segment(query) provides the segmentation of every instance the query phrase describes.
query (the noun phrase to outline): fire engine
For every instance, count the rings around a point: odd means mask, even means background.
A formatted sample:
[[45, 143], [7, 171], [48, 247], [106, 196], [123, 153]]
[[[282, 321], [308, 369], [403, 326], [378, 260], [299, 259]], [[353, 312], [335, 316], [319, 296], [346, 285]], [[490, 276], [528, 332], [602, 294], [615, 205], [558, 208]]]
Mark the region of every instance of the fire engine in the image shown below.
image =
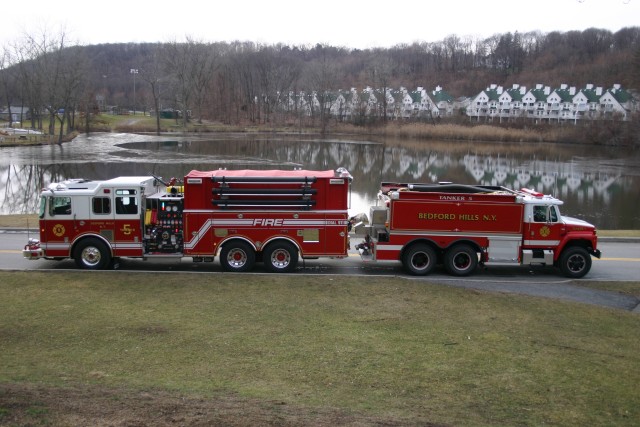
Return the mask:
[[23, 256], [30, 259], [58, 259], [73, 258], [78, 266], [87, 269], [104, 269], [114, 260], [124, 256], [148, 259], [190, 257], [196, 262], [212, 262], [217, 255], [224, 270], [241, 272], [250, 270], [261, 259], [269, 271], [286, 272], [295, 269], [299, 258], [344, 257], [348, 255], [348, 197], [352, 178], [348, 171], [341, 169], [335, 171], [275, 170], [266, 171], [244, 170], [192, 171], [185, 176], [181, 186], [173, 179], [168, 183], [154, 176], [121, 177], [103, 181], [76, 179], [51, 184], [41, 193], [39, 217], [40, 240], [32, 239], [23, 251]]
[[371, 207], [370, 215], [371, 223], [364, 228], [365, 241], [357, 247], [365, 260], [400, 260], [407, 271], [415, 275], [427, 275], [438, 264], [442, 264], [447, 272], [456, 276], [466, 276], [475, 270], [478, 265], [510, 263], [528, 265], [550, 265], [558, 267], [565, 276], [576, 278], [583, 277], [591, 269], [591, 255], [600, 258], [595, 227], [585, 221], [560, 215], [559, 207], [563, 202], [551, 196], [527, 189], [517, 191], [498, 186], [462, 185], [447, 183], [428, 185], [383, 183], [379, 196], [380, 206]]
[[561, 200], [530, 190], [510, 190], [503, 187], [442, 184], [437, 185], [382, 183], [378, 205], [370, 207], [370, 215], [360, 222], [348, 214], [352, 177], [346, 169], [324, 171], [240, 170], [190, 171], [180, 183], [175, 178], [167, 182], [156, 176], [121, 177], [103, 181], [73, 179], [51, 184], [42, 191], [40, 202], [39, 239], [30, 239], [22, 253], [28, 259], [74, 259], [79, 268], [104, 269], [121, 257], [150, 259], [191, 257], [194, 262], [212, 262], [216, 256], [225, 271], [248, 272], [259, 261], [271, 272], [289, 272], [295, 269], [299, 260], [323, 257], [343, 258], [348, 256], [350, 232], [362, 236], [363, 241], [356, 246], [364, 261], [399, 261], [410, 274], [421, 275], [429, 274], [437, 264], [442, 264], [451, 275], [469, 275], [479, 264], [504, 263], [555, 265], [568, 277], [583, 277], [591, 267], [591, 255], [599, 257], [595, 227], [583, 221], [561, 216], [559, 210]]

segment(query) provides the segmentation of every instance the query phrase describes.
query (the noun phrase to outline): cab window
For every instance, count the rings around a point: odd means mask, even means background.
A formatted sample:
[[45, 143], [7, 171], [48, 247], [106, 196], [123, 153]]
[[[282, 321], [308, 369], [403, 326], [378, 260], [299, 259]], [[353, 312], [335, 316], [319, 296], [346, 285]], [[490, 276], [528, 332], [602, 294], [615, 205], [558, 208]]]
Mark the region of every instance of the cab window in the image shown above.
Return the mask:
[[533, 214], [534, 222], [558, 222], [558, 217], [557, 212], [554, 206], [538, 205], [533, 207]]
[[115, 204], [116, 206], [116, 214], [138, 214], [138, 207], [137, 203], [136, 190], [122, 189], [118, 189], [116, 192]]
[[50, 197], [49, 212], [50, 216], [63, 215], [70, 215], [72, 212], [71, 197], [63, 197], [56, 196]]
[[111, 199], [107, 197], [94, 197], [92, 200], [92, 210], [94, 214], [111, 214]]

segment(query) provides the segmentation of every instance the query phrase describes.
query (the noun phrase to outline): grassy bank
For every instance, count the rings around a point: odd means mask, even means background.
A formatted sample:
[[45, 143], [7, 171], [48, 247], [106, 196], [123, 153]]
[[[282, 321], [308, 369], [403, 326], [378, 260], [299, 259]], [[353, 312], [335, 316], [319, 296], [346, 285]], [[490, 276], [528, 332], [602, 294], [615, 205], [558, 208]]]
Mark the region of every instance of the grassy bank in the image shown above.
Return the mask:
[[[436, 122], [424, 122], [390, 121], [385, 124], [375, 123], [365, 126], [357, 126], [349, 123], [332, 120], [325, 128], [327, 135], [372, 135], [407, 141], [436, 141], [532, 143], [538, 142], [619, 145], [630, 145], [637, 144], [636, 131], [632, 124], [626, 122], [613, 125], [609, 122], [601, 121], [557, 124], [537, 123], [527, 121], [505, 122], [478, 122], [458, 117]], [[320, 133], [320, 122], [309, 120], [303, 125], [294, 120], [267, 123], [244, 121], [228, 124], [211, 121], [189, 121], [185, 127], [181, 120], [160, 118], [159, 131], [164, 133], [179, 132], [204, 133], [211, 132]], [[102, 114], [92, 116], [89, 128], [94, 132], [156, 133], [158, 129], [156, 118], [139, 112], [135, 115], [124, 115]], [[57, 136], [43, 136], [24, 138], [5, 136], [4, 145], [27, 145], [57, 142]], [[84, 131], [86, 127], [81, 123], [78, 127], [78, 131]], [[43, 129], [48, 129], [48, 120], [44, 119]], [[72, 139], [75, 134], [65, 136], [65, 141]]]
[[[467, 141], [476, 142], [480, 141], [495, 142], [579, 142], [585, 133], [574, 126], [510, 127], [489, 124], [447, 123], [435, 125], [423, 123], [391, 122], [385, 125], [365, 126], [357, 126], [347, 123], [334, 123], [326, 129], [328, 134], [357, 135], [377, 135], [404, 140]], [[186, 127], [172, 119], [161, 119], [160, 126], [161, 132], [193, 132], [197, 133], [216, 132], [283, 132], [318, 133], [320, 128], [308, 126], [302, 127], [267, 124], [246, 123], [233, 125], [226, 125], [218, 122], [190, 123]], [[119, 116], [101, 115], [96, 120], [96, 127], [100, 129], [134, 133], [145, 132], [155, 132], [157, 128], [155, 117], [133, 116]]]
[[[626, 312], [523, 296], [484, 293], [395, 278], [252, 275], [196, 275], [105, 272], [39, 273], [0, 272], [0, 343], [4, 357], [0, 369], [0, 390], [20, 384], [36, 384], [49, 387], [49, 393], [74, 387], [117, 389], [167, 393], [185, 398], [234, 396], [252, 400], [254, 406], [276, 401], [295, 412], [297, 408], [313, 408], [308, 413], [334, 408], [351, 413], [411, 423], [429, 422], [462, 425], [634, 425], [639, 415], [640, 397], [637, 392], [640, 345], [637, 339], [640, 317]], [[10, 417], [14, 407], [0, 401], [0, 417]], [[50, 421], [61, 415], [45, 407]]]
[[388, 128], [386, 132], [399, 138], [426, 140], [442, 140], [512, 142], [575, 142], [579, 135], [574, 127], [557, 127], [533, 128], [529, 127], [519, 128], [504, 127], [481, 124], [470, 126], [455, 124], [445, 124], [434, 126], [419, 124], [406, 125]]

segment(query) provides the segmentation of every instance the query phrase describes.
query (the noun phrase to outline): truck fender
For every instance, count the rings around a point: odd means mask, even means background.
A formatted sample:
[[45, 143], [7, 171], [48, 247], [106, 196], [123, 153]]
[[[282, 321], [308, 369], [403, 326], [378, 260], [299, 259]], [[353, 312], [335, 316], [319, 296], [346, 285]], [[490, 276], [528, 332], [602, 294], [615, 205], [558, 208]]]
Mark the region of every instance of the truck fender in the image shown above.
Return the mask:
[[571, 237], [565, 236], [560, 242], [554, 251], [554, 262], [558, 261], [563, 251], [569, 247], [573, 246], [577, 246], [585, 248], [590, 254], [594, 254], [600, 251], [593, 251], [593, 245], [591, 240], [587, 238], [583, 238], [573, 235]]
[[440, 260], [442, 253], [442, 248], [436, 242], [431, 239], [427, 238], [416, 238], [406, 243], [399, 252], [398, 260], [402, 261], [402, 260], [407, 249], [416, 244], [426, 244], [430, 246], [435, 250]]
[[245, 242], [249, 244], [253, 249], [253, 250], [257, 252], [258, 250], [256, 246], [253, 241], [245, 237], [241, 236], [229, 236], [220, 242], [217, 246], [213, 255], [215, 256], [219, 256], [220, 250], [225, 244], [233, 240], [240, 240]]
[[295, 246], [302, 257], [302, 250], [300, 246], [299, 247], [298, 242], [291, 238], [286, 236], [275, 236], [270, 238], [264, 242], [263, 243], [260, 248], [260, 251], [266, 247], [271, 243], [278, 240], [283, 240], [288, 242]]
[[468, 245], [476, 251], [476, 252], [481, 253], [483, 252], [482, 245], [480, 245], [477, 241], [468, 239], [458, 239], [460, 240], [455, 240], [453, 241], [444, 248], [442, 249], [446, 252], [449, 248], [451, 248], [456, 245], [463, 244]]
[[87, 238], [95, 238], [102, 241], [108, 248], [111, 256], [113, 257], [113, 248], [111, 244], [107, 239], [102, 236], [98, 234], [82, 234], [75, 238], [70, 246], [70, 251], [68, 257], [72, 258], [78, 243]]

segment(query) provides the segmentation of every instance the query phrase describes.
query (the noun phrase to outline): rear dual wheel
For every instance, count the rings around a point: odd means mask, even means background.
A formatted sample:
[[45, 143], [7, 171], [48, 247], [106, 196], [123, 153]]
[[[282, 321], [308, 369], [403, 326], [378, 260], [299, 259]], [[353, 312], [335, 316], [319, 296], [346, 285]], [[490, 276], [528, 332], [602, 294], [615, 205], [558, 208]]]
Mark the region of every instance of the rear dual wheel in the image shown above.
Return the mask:
[[437, 261], [437, 255], [434, 249], [429, 245], [422, 243], [416, 243], [407, 248], [403, 254], [402, 261], [403, 266], [408, 273], [415, 275], [428, 275], [434, 268]]
[[[250, 271], [254, 266], [256, 262], [256, 253], [252, 246], [246, 242], [242, 241], [237, 241], [224, 244], [220, 254], [220, 261], [222, 266], [225, 271], [234, 272], [243, 272]], [[271, 272], [287, 273], [292, 271], [296, 268], [298, 261], [298, 250], [294, 245], [289, 242], [275, 242], [268, 245], [262, 253], [262, 258], [266, 269]]]
[[466, 276], [472, 273], [476, 268], [478, 264], [478, 254], [472, 247], [466, 244], [456, 244], [446, 251], [444, 259], [444, 265], [447, 272], [452, 275], [457, 276]]
[[245, 272], [251, 270], [255, 264], [256, 255], [254, 249], [247, 243], [243, 241], [233, 241], [223, 245], [220, 255], [220, 261], [224, 270], [231, 272]]
[[298, 250], [291, 242], [275, 242], [268, 245], [263, 252], [263, 261], [266, 269], [271, 272], [278, 273], [287, 273], [292, 271], [296, 268], [298, 261]]

